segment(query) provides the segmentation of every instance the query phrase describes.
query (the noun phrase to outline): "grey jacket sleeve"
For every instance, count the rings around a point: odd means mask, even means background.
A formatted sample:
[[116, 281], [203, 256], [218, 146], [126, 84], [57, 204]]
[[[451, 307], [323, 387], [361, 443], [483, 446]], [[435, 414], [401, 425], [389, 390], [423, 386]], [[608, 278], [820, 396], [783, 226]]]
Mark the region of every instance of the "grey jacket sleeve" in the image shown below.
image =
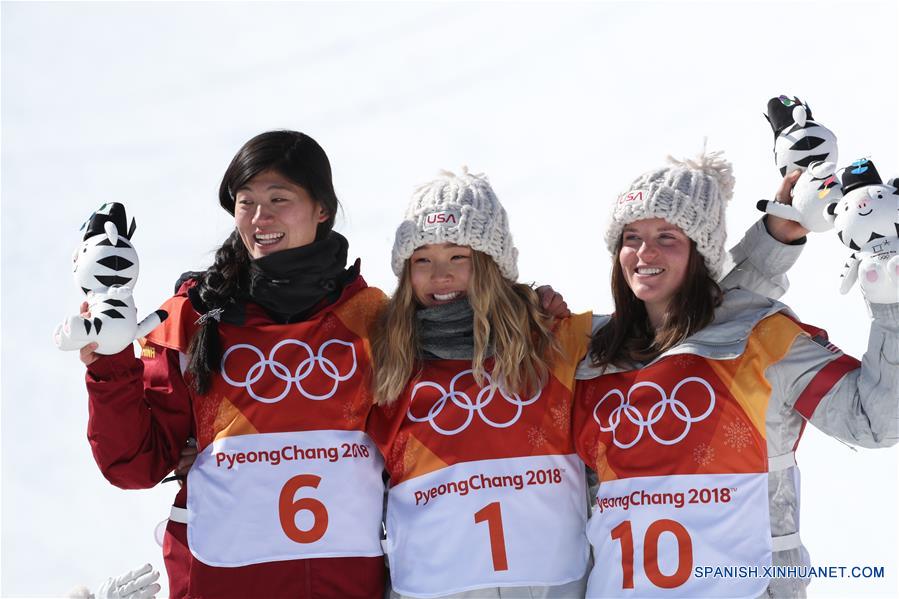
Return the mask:
[[740, 242], [731, 249], [723, 270], [726, 273], [720, 282], [722, 289], [740, 287], [774, 299], [780, 298], [786, 291], [789, 285], [786, 273], [796, 262], [804, 246], [804, 242], [793, 245], [779, 242], [769, 234], [762, 218], [747, 230]]
[[892, 446], [899, 442], [899, 304], [871, 304], [873, 318], [868, 346], [861, 363], [830, 346], [826, 342], [803, 335], [797, 338], [786, 357], [770, 369], [771, 380], [785, 393], [785, 401], [810, 422], [825, 433], [855, 445], [871, 448]]

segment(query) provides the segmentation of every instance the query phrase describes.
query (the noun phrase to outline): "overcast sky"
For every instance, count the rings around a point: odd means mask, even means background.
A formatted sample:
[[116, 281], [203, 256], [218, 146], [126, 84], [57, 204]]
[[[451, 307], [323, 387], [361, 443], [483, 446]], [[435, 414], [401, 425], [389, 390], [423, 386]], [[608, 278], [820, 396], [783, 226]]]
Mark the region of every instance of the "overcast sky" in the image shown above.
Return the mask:
[[[695, 155], [705, 138], [734, 162], [737, 185], [727, 227], [732, 242], [759, 216], [754, 203], [773, 194], [780, 180], [772, 158], [772, 132], [762, 115], [769, 98], [783, 93], [799, 95], [839, 137], [841, 166], [868, 155], [885, 178], [899, 175], [897, 2], [875, 2], [389, 3], [2, 3], [2, 583], [3, 596], [53, 596], [84, 583], [95, 590], [103, 579], [148, 561], [164, 567], [152, 530], [165, 517], [176, 490], [171, 484], [147, 491], [122, 491], [106, 483], [93, 462], [85, 436], [87, 404], [80, 361], [54, 348], [49, 333], [81, 300], [69, 272], [82, 221], [103, 202], [122, 201], [139, 224], [134, 239], [143, 266], [135, 294], [141, 316], [165, 301], [181, 271], [205, 267], [232, 225], [215, 198], [227, 162], [245, 140], [266, 129], [293, 128], [313, 135], [329, 153], [344, 213], [336, 226], [350, 241], [350, 257], [362, 257], [365, 279], [389, 292], [396, 284], [388, 263], [394, 231], [413, 188], [443, 168], [485, 171], [509, 213], [523, 279], [552, 283], [577, 310], [610, 311], [608, 255], [601, 241], [610, 204], [637, 174], [662, 164], [666, 155]], [[891, 596], [897, 593], [897, 450], [854, 450], [808, 427], [797, 456], [803, 473], [802, 536], [816, 566], [875, 565], [888, 568], [885, 580], [817, 580], [810, 588], [811, 597]], [[804, 321], [828, 328], [833, 342], [859, 358], [865, 349], [869, 318], [858, 289], [840, 297], [837, 279], [847, 251], [832, 232], [813, 236], [791, 275], [793, 286], [784, 299]]]

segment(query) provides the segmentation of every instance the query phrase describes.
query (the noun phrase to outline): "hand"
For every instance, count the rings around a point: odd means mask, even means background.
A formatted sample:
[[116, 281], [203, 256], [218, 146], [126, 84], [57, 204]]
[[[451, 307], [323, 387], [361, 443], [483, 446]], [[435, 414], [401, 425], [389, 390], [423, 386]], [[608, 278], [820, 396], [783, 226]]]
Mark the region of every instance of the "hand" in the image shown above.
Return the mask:
[[[810, 231], [795, 221], [789, 220], [769, 214], [766, 219], [766, 227], [769, 233], [773, 237], [782, 243], [790, 243], [799, 239], [807, 235]], [[775, 196], [777, 202], [788, 205], [792, 205], [792, 189], [803, 172], [796, 170], [785, 176]]]
[[882, 260], [872, 257], [867, 257], [860, 262], [858, 270], [858, 279], [861, 290], [868, 303], [879, 304], [889, 304], [899, 302], [899, 254]]
[[569, 317], [571, 313], [562, 295], [554, 291], [552, 287], [548, 285], [543, 285], [536, 289], [543, 310], [550, 316], [557, 319], [561, 319]]
[[195, 461], [198, 453], [195, 439], [189, 439], [185, 447], [181, 450], [180, 458], [174, 472], [177, 476], [186, 476], [192, 465]]
[[146, 564], [139, 569], [130, 571], [114, 579], [110, 578], [101, 585], [95, 599], [153, 599], [161, 589], [160, 585], [154, 582], [159, 578], [159, 572], [153, 569], [150, 564]]
[[[100, 357], [95, 352], [99, 345], [93, 342], [81, 348], [79, 356], [81, 361], [87, 366], [88, 366], [94, 362]], [[86, 319], [90, 319], [91, 317], [88, 304], [85, 300], [80, 307], [80, 316]]]

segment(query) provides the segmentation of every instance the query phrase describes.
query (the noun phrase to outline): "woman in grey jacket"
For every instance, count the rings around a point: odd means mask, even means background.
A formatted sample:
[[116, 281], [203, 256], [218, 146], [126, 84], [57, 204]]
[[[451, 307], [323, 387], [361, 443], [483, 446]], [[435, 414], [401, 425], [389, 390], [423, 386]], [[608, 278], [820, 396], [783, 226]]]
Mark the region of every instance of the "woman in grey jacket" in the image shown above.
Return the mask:
[[828, 342], [825, 331], [802, 323], [785, 305], [739, 288], [724, 292], [715, 281], [724, 261], [724, 209], [733, 192], [731, 166], [716, 152], [652, 171], [636, 179], [615, 205], [606, 241], [616, 258], [611, 279], [616, 314], [595, 320], [590, 354], [578, 371], [574, 426], [578, 455], [596, 472], [600, 483], [587, 531], [596, 561], [588, 584], [587, 597], [632, 595], [641, 597], [696, 596], [804, 596], [809, 559], [799, 537], [799, 478], [793, 453], [806, 422], [845, 441], [870, 448], [896, 444], [899, 400], [899, 304], [869, 304], [874, 318], [863, 363], [848, 356]]

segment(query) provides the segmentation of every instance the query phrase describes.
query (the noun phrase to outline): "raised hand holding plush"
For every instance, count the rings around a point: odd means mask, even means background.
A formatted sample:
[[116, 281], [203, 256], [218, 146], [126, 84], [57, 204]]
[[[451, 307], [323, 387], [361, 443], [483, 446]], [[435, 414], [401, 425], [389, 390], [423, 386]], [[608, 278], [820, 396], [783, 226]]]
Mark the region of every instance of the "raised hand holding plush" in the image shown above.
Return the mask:
[[824, 232], [834, 227], [826, 212], [828, 206], [842, 198], [842, 190], [836, 172], [836, 165], [831, 162], [814, 162], [799, 177], [792, 191], [792, 200], [790, 205], [776, 201], [760, 200], [757, 205], [760, 210], [772, 215], [797, 222], [810, 231], [815, 232]]
[[97, 343], [96, 353], [109, 355], [120, 352], [138, 338], [146, 335], [167, 317], [166, 311], [158, 310], [139, 323], [132, 293], [139, 271], [138, 255], [130, 240], [135, 230], [135, 223], [132, 219], [130, 228], [126, 228], [127, 222], [124, 205], [118, 203], [107, 203], [95, 212], [85, 224], [85, 234], [73, 257], [75, 281], [87, 297], [89, 317], [79, 315], [71, 316], [56, 328], [53, 339], [61, 350], [79, 350], [90, 343]]
[[841, 241], [854, 251], [845, 266], [842, 275], [841, 292], [846, 294], [857, 279], [866, 298], [873, 303], [890, 303], [899, 302], [899, 188], [899, 179], [894, 178], [884, 185], [873, 163], [867, 159], [860, 159], [848, 166], [843, 172], [842, 178], [843, 198], [829, 205], [827, 212]]
[[791, 99], [783, 95], [769, 100], [767, 118], [773, 130], [775, 138], [774, 147], [775, 162], [783, 177], [797, 170], [803, 172], [793, 189], [791, 205], [776, 201], [762, 200], [757, 203], [758, 209], [774, 216], [798, 222], [806, 229], [816, 232], [826, 231], [832, 227], [832, 221], [825, 216], [826, 207], [842, 197], [839, 181], [835, 174], [838, 155], [836, 136], [828, 129], [812, 119], [811, 110], [796, 97]]

